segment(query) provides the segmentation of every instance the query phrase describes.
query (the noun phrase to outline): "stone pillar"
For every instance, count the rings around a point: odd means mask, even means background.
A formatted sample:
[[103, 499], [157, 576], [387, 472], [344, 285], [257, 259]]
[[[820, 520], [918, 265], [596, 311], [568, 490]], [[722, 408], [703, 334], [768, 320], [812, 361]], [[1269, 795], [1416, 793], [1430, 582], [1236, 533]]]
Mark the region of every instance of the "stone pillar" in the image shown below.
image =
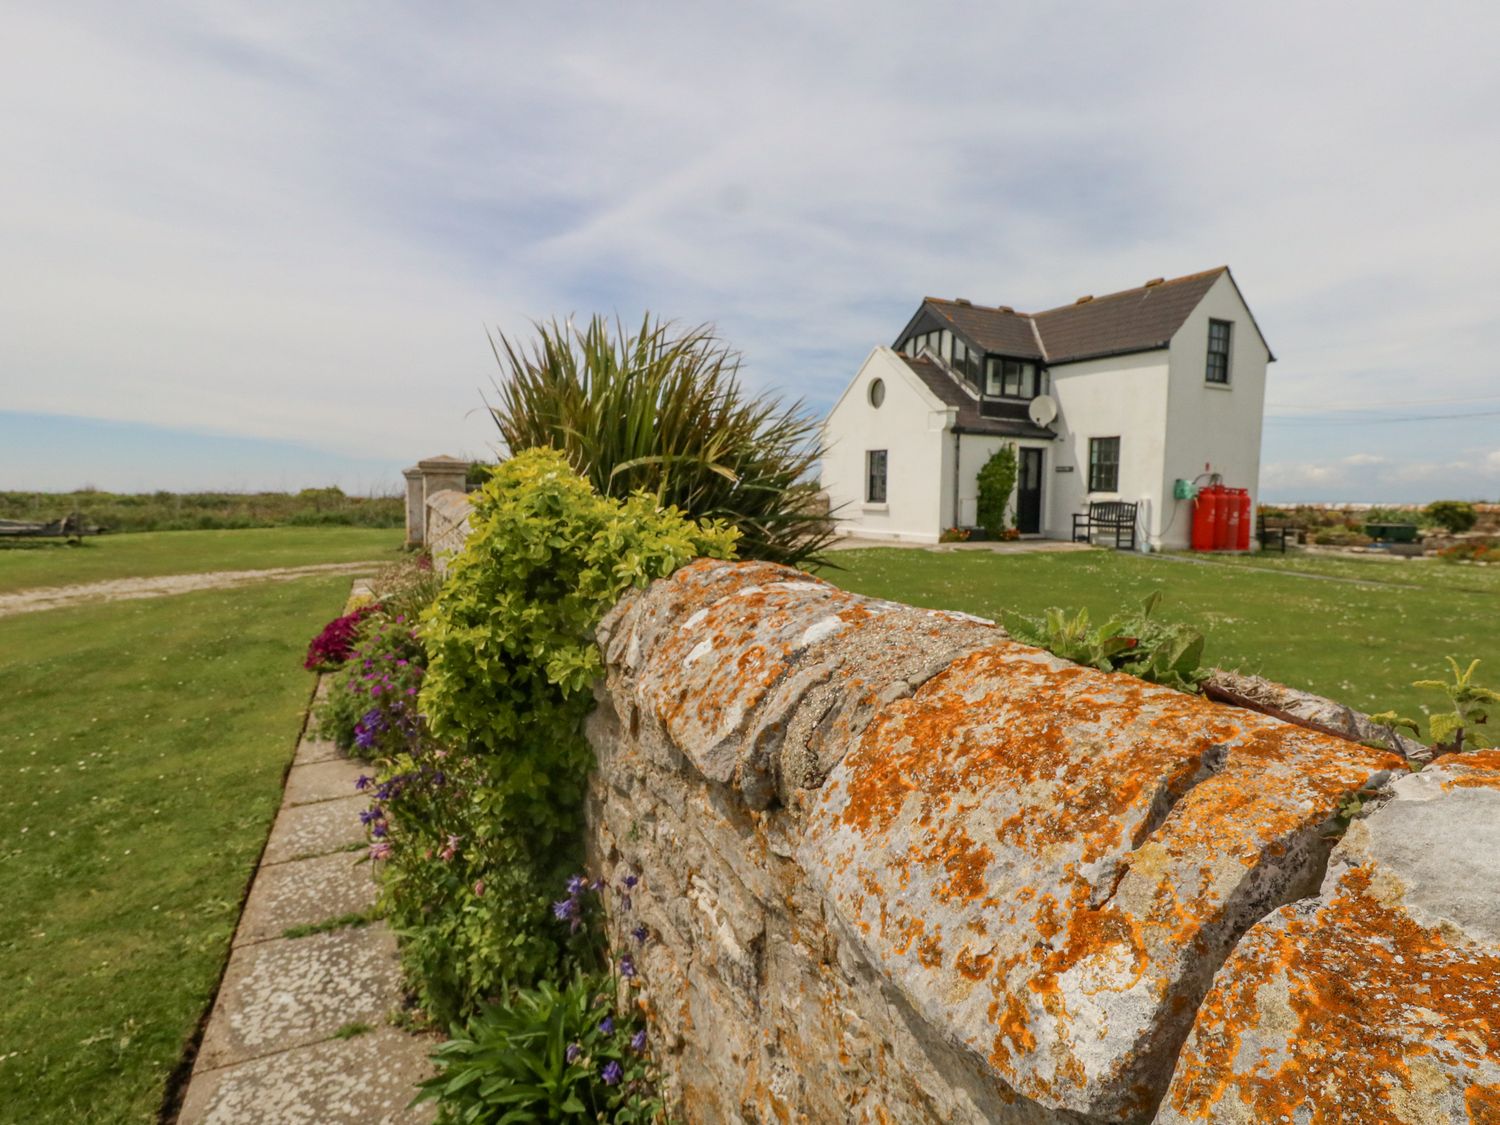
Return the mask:
[[428, 505], [434, 496], [445, 491], [465, 492], [468, 470], [471, 463], [445, 454], [419, 461], [417, 467], [421, 474], [423, 487], [422, 512], [422, 542], [430, 547], [430, 537], [427, 523], [429, 518]]
[[407, 548], [419, 548], [424, 545], [425, 517], [425, 497], [422, 471], [419, 466], [413, 466], [403, 470], [406, 486], [405, 516], [406, 542]]

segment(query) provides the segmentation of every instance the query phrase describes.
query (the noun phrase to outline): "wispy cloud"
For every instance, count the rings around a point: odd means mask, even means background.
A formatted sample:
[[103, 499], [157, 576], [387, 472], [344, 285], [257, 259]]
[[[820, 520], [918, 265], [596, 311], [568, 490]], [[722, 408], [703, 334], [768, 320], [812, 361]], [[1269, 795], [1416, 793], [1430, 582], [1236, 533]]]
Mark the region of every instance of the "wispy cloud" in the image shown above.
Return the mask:
[[[0, 241], [6, 248], [0, 316], [0, 408], [200, 428], [317, 445], [347, 456], [482, 451], [491, 434], [477, 398], [493, 371], [483, 327], [523, 332], [531, 316], [649, 308], [691, 322], [713, 320], [746, 354], [750, 380], [828, 405], [873, 342], [888, 340], [925, 292], [1037, 307], [1229, 261], [1279, 356], [1269, 394], [1277, 408], [1500, 394], [1500, 284], [1491, 249], [1500, 225], [1499, 77], [1488, 56], [1500, 17], [1493, 5], [1362, 5], [1357, 12], [1277, 3], [1229, 9], [1177, 3], [1094, 9], [934, 7], [916, 22], [905, 5], [612, 6], [201, 4], [19, 6], [9, 14], [0, 83]], [[1300, 410], [1301, 423], [1268, 429], [1267, 462], [1334, 465], [1373, 436]], [[1389, 464], [1444, 464], [1452, 426], [1389, 428]], [[1468, 478], [1438, 474], [1423, 487], [1454, 492]], [[1460, 423], [1463, 444], [1485, 444], [1477, 421]]]

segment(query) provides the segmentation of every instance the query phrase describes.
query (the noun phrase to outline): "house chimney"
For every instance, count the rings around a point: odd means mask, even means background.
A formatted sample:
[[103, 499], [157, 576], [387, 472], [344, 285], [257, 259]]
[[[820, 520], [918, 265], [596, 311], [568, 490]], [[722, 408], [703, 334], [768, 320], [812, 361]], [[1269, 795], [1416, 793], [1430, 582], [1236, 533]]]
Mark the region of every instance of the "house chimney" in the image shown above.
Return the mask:
[[1092, 295], [1086, 295], [1079, 298], [1075, 301], [1075, 304], [1080, 305], [1090, 302], [1094, 299]]
[[955, 299], [955, 303], [961, 306], [970, 307], [972, 306], [972, 302], [969, 298], [960, 297]]
[[1151, 288], [1163, 284], [1165, 279], [1160, 277], [1147, 281], [1144, 286], [1146, 288]]
[[1014, 315], [1014, 307], [1002, 305], [997, 307], [997, 311]]

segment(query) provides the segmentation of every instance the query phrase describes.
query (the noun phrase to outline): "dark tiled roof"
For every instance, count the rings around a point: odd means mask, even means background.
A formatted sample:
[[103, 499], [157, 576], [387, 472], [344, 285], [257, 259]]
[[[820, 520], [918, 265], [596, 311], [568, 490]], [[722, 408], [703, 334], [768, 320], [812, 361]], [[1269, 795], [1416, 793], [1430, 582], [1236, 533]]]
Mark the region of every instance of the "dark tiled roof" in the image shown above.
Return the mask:
[[934, 361], [924, 356], [916, 358], [899, 353], [904, 361], [921, 380], [945, 405], [957, 408], [955, 428], [966, 433], [1033, 438], [1043, 440], [1053, 440], [1057, 435], [1052, 431], [1035, 425], [1024, 413], [1024, 407], [1017, 407], [1019, 415], [1013, 418], [993, 418], [980, 415], [978, 399], [961, 384], [959, 380]]
[[928, 297], [923, 304], [973, 343], [988, 352], [1057, 364], [1104, 356], [1163, 348], [1227, 267], [1220, 268], [1148, 285], [1033, 314], [1016, 313], [1005, 307], [989, 307]]
[[1033, 315], [1050, 363], [1164, 347], [1227, 267], [1220, 268], [1077, 303]]
[[924, 301], [937, 314], [948, 321], [964, 336], [985, 351], [1019, 358], [1044, 359], [1030, 316], [1001, 308], [992, 308], [929, 297]]

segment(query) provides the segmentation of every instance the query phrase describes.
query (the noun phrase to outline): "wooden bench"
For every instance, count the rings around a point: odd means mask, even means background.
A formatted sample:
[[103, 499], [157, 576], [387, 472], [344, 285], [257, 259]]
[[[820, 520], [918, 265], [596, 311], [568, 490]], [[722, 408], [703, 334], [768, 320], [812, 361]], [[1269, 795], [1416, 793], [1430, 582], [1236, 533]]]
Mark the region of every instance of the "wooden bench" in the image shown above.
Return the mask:
[[1137, 503], [1119, 501], [1101, 501], [1090, 503], [1087, 513], [1074, 513], [1073, 518], [1073, 542], [1091, 542], [1094, 531], [1114, 532], [1116, 549], [1135, 550], [1136, 544]]
[[1288, 542], [1295, 546], [1300, 542], [1299, 536], [1303, 533], [1303, 529], [1282, 519], [1269, 519], [1262, 513], [1258, 518], [1258, 538], [1261, 551], [1268, 551], [1274, 548], [1285, 555]]

